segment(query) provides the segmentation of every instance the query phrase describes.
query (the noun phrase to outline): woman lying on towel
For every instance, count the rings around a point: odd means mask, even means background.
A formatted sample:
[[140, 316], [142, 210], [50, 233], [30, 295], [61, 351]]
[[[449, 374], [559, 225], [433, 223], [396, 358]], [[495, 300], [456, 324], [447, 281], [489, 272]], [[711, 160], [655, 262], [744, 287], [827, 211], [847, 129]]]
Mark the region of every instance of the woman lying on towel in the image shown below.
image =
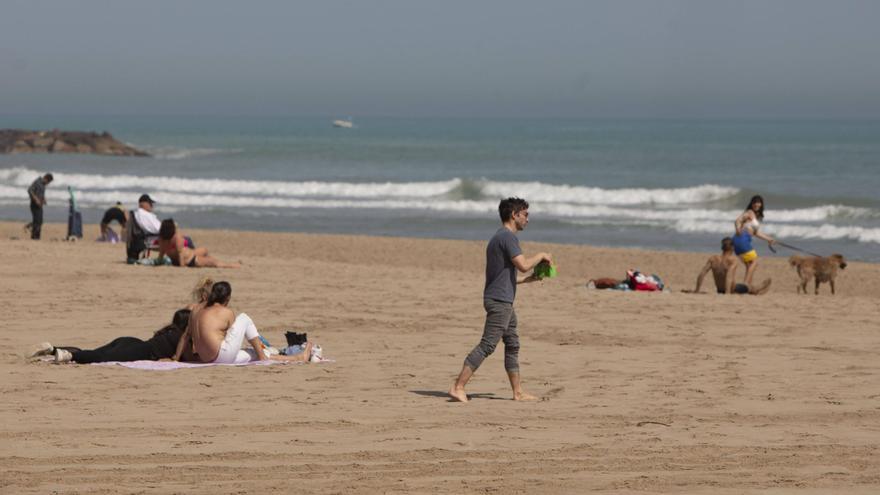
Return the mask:
[[[190, 338], [198, 360], [204, 363], [237, 364], [261, 360], [296, 361], [308, 361], [311, 352], [311, 344], [306, 344], [305, 352], [294, 356], [275, 355], [267, 356], [264, 351], [260, 336], [253, 322], [248, 315], [242, 313], [237, 316], [228, 307], [231, 296], [231, 286], [228, 282], [223, 281], [213, 284], [210, 295], [204, 305], [198, 305], [193, 311], [190, 323], [180, 341], [173, 359], [180, 360]], [[246, 351], [241, 349], [244, 339], [249, 342], [253, 349]]]
[[99, 362], [118, 361], [158, 360], [171, 358], [178, 347], [179, 342], [189, 323], [191, 311], [187, 309], [182, 309], [175, 312], [172, 323], [157, 331], [150, 339], [146, 341], [133, 337], [120, 337], [105, 345], [92, 350], [84, 350], [73, 347], [56, 347], [48, 343], [41, 344], [31, 357], [54, 354], [56, 363], [66, 363], [71, 361], [82, 364]]
[[174, 220], [170, 218], [162, 221], [159, 233], [159, 257], [167, 255], [171, 259], [174, 266], [197, 267], [239, 268], [241, 264], [235, 263], [225, 263], [209, 255], [207, 249], [203, 247], [193, 249], [185, 246], [184, 236], [177, 229]]

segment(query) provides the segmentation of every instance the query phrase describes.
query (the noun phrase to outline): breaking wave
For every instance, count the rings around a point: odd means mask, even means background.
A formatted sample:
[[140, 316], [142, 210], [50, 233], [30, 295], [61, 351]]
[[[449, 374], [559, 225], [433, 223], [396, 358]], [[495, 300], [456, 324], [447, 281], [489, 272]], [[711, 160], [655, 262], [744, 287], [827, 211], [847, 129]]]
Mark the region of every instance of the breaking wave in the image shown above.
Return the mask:
[[[252, 209], [284, 210], [289, 209], [348, 209], [402, 210], [447, 213], [463, 216], [495, 215], [499, 197], [518, 196], [529, 198], [533, 215], [552, 218], [564, 223], [580, 225], [633, 226], [663, 229], [681, 233], [732, 233], [734, 220], [743, 210], [725, 207], [740, 191], [736, 188], [710, 184], [681, 188], [641, 188], [613, 189], [528, 182], [500, 182], [457, 178], [441, 181], [407, 182], [377, 182], [271, 181], [189, 178], [168, 176], [59, 173], [46, 193], [51, 206], [67, 205], [67, 185], [76, 189], [78, 202], [84, 207], [103, 208], [120, 200], [132, 207], [135, 197], [146, 191], [156, 199], [161, 210]], [[773, 235], [809, 239], [840, 239], [880, 243], [880, 229], [876, 228], [880, 214], [876, 209], [835, 204], [797, 208], [768, 210], [764, 229]], [[42, 172], [22, 167], [0, 169], [0, 204], [27, 203], [26, 187]]]

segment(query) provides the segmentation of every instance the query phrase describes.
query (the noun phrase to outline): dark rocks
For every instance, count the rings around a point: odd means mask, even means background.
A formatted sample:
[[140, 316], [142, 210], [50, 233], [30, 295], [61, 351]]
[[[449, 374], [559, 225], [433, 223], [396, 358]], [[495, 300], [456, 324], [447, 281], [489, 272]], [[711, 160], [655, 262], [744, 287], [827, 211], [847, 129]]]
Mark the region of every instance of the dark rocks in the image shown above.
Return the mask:
[[86, 153], [117, 156], [149, 156], [146, 152], [139, 150], [117, 140], [108, 132], [99, 133], [93, 132], [61, 131], [56, 129], [51, 131], [38, 131], [14, 129], [0, 129], [0, 153]]

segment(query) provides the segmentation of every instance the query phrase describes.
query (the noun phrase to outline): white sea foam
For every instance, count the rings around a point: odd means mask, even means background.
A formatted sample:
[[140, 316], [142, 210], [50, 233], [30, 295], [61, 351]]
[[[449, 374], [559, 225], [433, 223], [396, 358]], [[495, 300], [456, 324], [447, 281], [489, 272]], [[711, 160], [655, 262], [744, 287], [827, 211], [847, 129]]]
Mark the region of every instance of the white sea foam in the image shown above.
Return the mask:
[[[638, 226], [667, 229], [683, 233], [708, 233], [723, 234], [733, 232], [733, 221], [742, 210], [702, 208], [687, 202], [709, 201], [736, 192], [735, 188], [710, 185], [679, 189], [640, 189], [620, 190], [547, 185], [538, 183], [478, 183], [484, 194], [476, 199], [455, 199], [453, 192], [465, 183], [459, 179], [431, 182], [389, 183], [301, 182], [197, 179], [153, 176], [78, 174], [57, 173], [55, 182], [46, 192], [51, 206], [67, 205], [66, 185], [78, 189], [78, 201], [84, 207], [103, 207], [121, 200], [133, 207], [134, 197], [147, 190], [159, 203], [160, 211], [184, 210], [261, 208], [270, 209], [344, 209], [348, 208], [445, 212], [473, 216], [494, 215], [497, 210], [497, 196], [522, 195], [529, 198], [533, 215], [562, 219], [571, 223]], [[880, 243], [880, 230], [870, 225], [833, 225], [827, 223], [880, 218], [880, 211], [842, 205], [822, 205], [808, 208], [769, 210], [763, 228], [766, 232], [783, 237], [822, 239], [844, 239]], [[39, 171], [20, 167], [0, 170], [0, 205], [27, 202], [26, 187], [39, 175]], [[652, 203], [614, 202], [613, 197], [635, 195]]]
[[[398, 197], [427, 197], [445, 194], [462, 184], [460, 179], [432, 182], [386, 183], [359, 183], [306, 181], [300, 182], [211, 179], [194, 179], [177, 177], [159, 176], [110, 175], [56, 173], [54, 187], [72, 186], [80, 190], [90, 190], [129, 189], [154, 192], [157, 200], [161, 200], [160, 196], [170, 192], [175, 193], [221, 194], [302, 197], [377, 198]], [[23, 168], [0, 169], [0, 180], [21, 186], [28, 186], [41, 172]]]
[[[812, 225], [770, 224], [765, 227], [765, 231], [772, 236], [785, 239], [790, 238], [833, 240], [849, 239], [864, 243], [880, 243], [880, 228], [871, 228], [859, 226], [840, 226], [828, 224]], [[675, 223], [674, 230], [683, 233], [701, 233], [732, 234], [730, 222], [694, 221], [683, 220]]]
[[684, 188], [654, 189], [639, 188], [605, 189], [592, 187], [546, 184], [538, 182], [485, 182], [482, 188], [485, 195], [501, 197], [516, 196], [528, 198], [530, 202], [548, 201], [581, 204], [612, 205], [671, 204], [706, 203], [734, 196], [740, 191], [736, 188], [710, 184]]
[[[444, 181], [391, 183], [359, 183], [306, 181], [300, 182], [211, 179], [196, 179], [162, 176], [108, 175], [55, 173], [56, 187], [70, 185], [81, 190], [94, 189], [134, 189], [161, 192], [182, 192], [224, 194], [254, 194], [278, 196], [310, 197], [371, 198], [407, 197], [420, 198], [445, 195], [462, 186], [463, 181], [457, 178]], [[486, 198], [517, 196], [527, 197], [533, 203], [545, 202], [598, 205], [683, 204], [711, 201], [737, 194], [737, 188], [709, 185], [677, 189], [605, 189], [589, 187], [545, 184], [536, 182], [501, 182], [481, 181], [477, 185]], [[0, 169], [0, 180], [23, 186], [29, 185], [41, 172], [24, 168]]]
[[154, 158], [166, 160], [180, 160], [188, 158], [228, 154], [236, 154], [245, 151], [240, 148], [187, 148], [165, 147], [145, 147], [144, 150], [151, 154]]

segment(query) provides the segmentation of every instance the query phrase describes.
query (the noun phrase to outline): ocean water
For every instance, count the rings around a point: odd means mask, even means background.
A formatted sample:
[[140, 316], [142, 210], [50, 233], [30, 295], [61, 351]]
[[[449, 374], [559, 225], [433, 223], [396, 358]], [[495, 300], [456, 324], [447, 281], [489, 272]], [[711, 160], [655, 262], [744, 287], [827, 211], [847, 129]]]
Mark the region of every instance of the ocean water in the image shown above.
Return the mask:
[[[332, 128], [332, 118], [178, 117], [0, 117], [0, 127], [111, 131], [117, 138], [154, 154], [152, 158], [75, 155], [0, 155], [0, 220], [29, 220], [26, 187], [40, 174], [51, 170], [57, 179], [48, 189], [47, 221], [66, 222], [68, 186], [75, 187], [85, 222], [97, 224], [104, 209], [121, 200], [131, 209], [142, 191], [156, 198], [159, 218], [172, 217], [183, 227], [406, 236], [460, 239], [487, 239], [498, 226], [497, 203], [501, 197], [520, 196], [530, 201], [531, 222], [522, 240], [655, 249], [716, 252], [723, 236], [733, 234], [733, 222], [753, 194], [763, 195], [766, 205], [764, 231], [792, 245], [822, 254], [838, 252], [854, 260], [880, 261], [880, 122], [625, 121], [355, 118], [355, 129]], [[762, 241], [757, 243], [760, 255], [772, 255]], [[792, 251], [781, 248], [776, 256], [788, 256]]]

